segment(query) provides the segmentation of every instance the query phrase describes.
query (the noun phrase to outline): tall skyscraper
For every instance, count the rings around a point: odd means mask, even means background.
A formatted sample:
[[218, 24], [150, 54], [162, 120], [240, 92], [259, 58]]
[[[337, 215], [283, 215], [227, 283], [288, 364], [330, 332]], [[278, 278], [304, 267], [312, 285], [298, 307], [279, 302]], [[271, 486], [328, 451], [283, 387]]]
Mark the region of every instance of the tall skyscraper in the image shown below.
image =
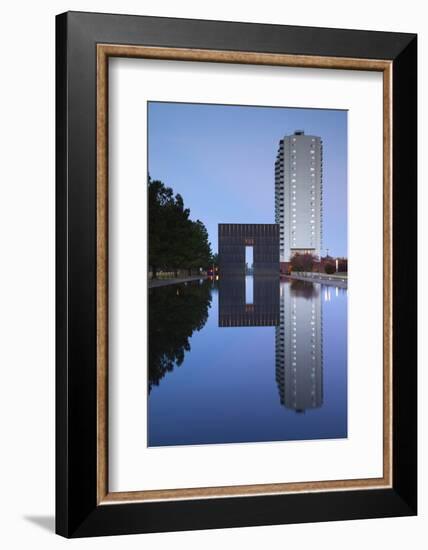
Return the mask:
[[295, 253], [311, 253], [319, 258], [321, 254], [322, 241], [322, 139], [317, 136], [307, 135], [301, 130], [296, 130], [293, 135], [287, 136], [280, 140], [275, 167], [275, 222], [280, 226], [280, 262], [289, 262]]

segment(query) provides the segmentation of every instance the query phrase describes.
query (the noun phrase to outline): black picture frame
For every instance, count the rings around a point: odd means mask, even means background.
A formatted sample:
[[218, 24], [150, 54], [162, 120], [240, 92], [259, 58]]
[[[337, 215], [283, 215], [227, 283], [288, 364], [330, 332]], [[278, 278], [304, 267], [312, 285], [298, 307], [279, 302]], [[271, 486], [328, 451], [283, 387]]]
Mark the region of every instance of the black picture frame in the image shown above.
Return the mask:
[[[56, 400], [56, 533], [66, 537], [76, 537], [340, 520], [415, 515], [417, 511], [417, 283], [416, 279], [417, 235], [417, 36], [410, 34], [150, 17], [68, 12], [56, 17]], [[99, 43], [163, 47], [340, 57], [392, 61], [393, 97], [392, 120], [392, 252], [393, 264], [392, 325], [393, 479], [391, 488], [311, 492], [255, 496], [140, 502], [97, 505], [97, 467], [96, 276], [97, 268], [96, 245], [97, 230], [96, 219], [97, 124], [96, 113], [96, 47]]]

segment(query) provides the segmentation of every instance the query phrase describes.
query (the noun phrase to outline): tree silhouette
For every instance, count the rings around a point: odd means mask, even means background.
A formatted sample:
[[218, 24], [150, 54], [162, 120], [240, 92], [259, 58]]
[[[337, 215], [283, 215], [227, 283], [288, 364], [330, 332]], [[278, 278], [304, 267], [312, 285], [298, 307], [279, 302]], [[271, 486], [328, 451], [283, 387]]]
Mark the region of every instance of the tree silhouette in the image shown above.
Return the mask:
[[324, 270], [326, 274], [331, 274], [335, 273], [336, 270], [334, 264], [332, 263], [326, 263], [324, 266]]
[[315, 260], [316, 259], [314, 255], [309, 253], [301, 254], [302, 253], [297, 253], [292, 256], [291, 261], [292, 270], [296, 272], [308, 272], [312, 271]]
[[212, 255], [211, 248], [208, 238], [208, 233], [204, 225], [200, 220], [192, 221], [190, 217], [190, 210], [184, 207], [184, 201], [180, 194], [174, 195], [173, 190], [158, 180], [151, 180], [149, 175], [148, 182], [149, 254], [149, 264], [152, 270], [153, 277], [156, 278], [158, 270], [171, 270], [176, 272], [180, 269], [204, 268], [208, 266]]
[[149, 393], [153, 386], [159, 385], [161, 379], [176, 366], [180, 366], [184, 362], [185, 353], [190, 350], [190, 339], [193, 333], [202, 329], [206, 323], [211, 302], [211, 289], [208, 283], [201, 284], [197, 281], [186, 285], [172, 285], [160, 288], [149, 289], [149, 339], [148, 354], [149, 360], [148, 387]]

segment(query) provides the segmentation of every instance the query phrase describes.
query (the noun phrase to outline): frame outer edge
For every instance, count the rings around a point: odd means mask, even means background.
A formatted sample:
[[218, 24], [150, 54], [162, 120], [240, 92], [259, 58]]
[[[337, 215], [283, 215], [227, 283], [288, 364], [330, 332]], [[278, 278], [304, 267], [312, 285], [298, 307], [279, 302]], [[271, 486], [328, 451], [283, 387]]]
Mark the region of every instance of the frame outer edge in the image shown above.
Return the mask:
[[394, 278], [393, 305], [394, 402], [393, 433], [394, 439], [393, 450], [394, 460], [393, 487], [414, 513], [417, 514], [417, 101], [417, 35], [413, 39], [394, 61], [393, 84], [394, 103], [393, 108], [394, 131], [393, 136], [393, 247], [394, 262], [393, 267]]
[[[88, 472], [87, 478], [78, 484], [82, 492], [71, 491], [70, 479], [76, 481], [78, 467], [73, 463], [71, 451], [83, 455], [82, 443], [70, 439], [70, 429], [76, 429], [80, 422], [70, 415], [71, 401], [77, 394], [69, 389], [68, 353], [68, 279], [69, 241], [68, 216], [77, 214], [68, 205], [68, 168], [73, 160], [68, 148], [71, 112], [69, 91], [75, 93], [76, 54], [70, 55], [70, 36], [81, 59], [86, 59], [97, 40], [102, 41], [106, 33], [103, 22], [121, 23], [120, 29], [114, 32], [114, 36], [129, 36], [123, 26], [125, 19], [145, 27], [152, 21], [155, 28], [162, 27], [167, 36], [164, 40], [180, 41], [182, 34], [187, 32], [185, 20], [67, 12], [56, 17], [56, 151], [57, 155], [56, 178], [56, 224], [57, 242], [56, 275], [57, 279], [56, 334], [57, 341], [56, 360], [56, 460], [56, 532], [62, 536], [70, 537], [173, 530], [272, 524], [308, 521], [325, 521], [326, 508], [333, 512], [333, 502], [349, 502], [339, 513], [335, 513], [330, 519], [356, 519], [364, 517], [389, 517], [416, 514], [416, 472], [415, 405], [416, 371], [412, 369], [410, 381], [401, 389], [394, 367], [394, 406], [397, 396], [401, 400], [398, 414], [400, 421], [394, 416], [394, 443], [403, 436], [408, 445], [398, 451], [394, 444], [394, 471], [393, 490], [377, 490], [369, 497], [370, 491], [356, 491], [350, 502], [347, 492], [330, 494], [322, 493], [322, 500], [313, 493], [305, 502], [326, 502], [322, 509], [309, 508], [310, 520], [295, 517], [297, 512], [279, 517], [273, 503], [298, 502], [305, 495], [284, 495], [289, 500], [283, 500], [283, 495], [264, 497], [221, 499], [228, 512], [222, 511], [207, 500], [162, 503], [96, 506], [94, 497], [96, 488], [88, 490], [88, 482], [94, 475]], [[401, 108], [400, 130], [406, 127], [405, 116], [410, 117], [407, 126], [410, 130], [412, 146], [416, 144], [416, 108], [404, 102], [414, 102], [416, 98], [416, 36], [399, 33], [373, 33], [382, 35], [392, 53], [394, 36], [406, 46], [399, 55], [382, 58], [394, 61], [394, 153], [401, 150], [397, 145], [397, 123]], [[410, 192], [401, 221], [414, 222], [416, 167], [412, 164], [416, 159], [416, 152], [406, 151], [403, 160], [394, 155], [394, 177], [393, 204], [395, 221], [398, 207], [398, 198], [396, 181], [404, 184], [405, 179], [397, 170], [401, 162], [411, 162]], [[416, 296], [413, 292], [407, 309], [395, 300], [397, 294], [394, 290], [393, 312], [410, 313], [410, 326], [415, 327]], [[394, 247], [394, 277], [398, 268], [397, 251], [400, 259], [405, 249], [405, 238], [400, 244]], [[177, 526], [176, 514], [182, 518], [185, 510], [196, 513], [193, 521], [187, 516], [182, 526]], [[262, 509], [257, 510], [256, 502], [265, 502], [275, 517], [268, 519]], [[416, 342], [408, 328], [399, 352], [403, 355], [406, 342]], [[179, 38], [166, 27], [174, 21], [180, 21]], [[409, 279], [414, 284], [414, 273], [409, 266], [398, 282]], [[405, 92], [401, 79], [407, 72], [412, 76]], [[91, 79], [88, 70], [93, 62], [89, 61], [82, 69], [82, 74]], [[411, 223], [406, 235], [415, 238], [415, 223]], [[92, 85], [84, 81], [83, 86], [86, 99]], [[217, 511], [219, 517], [203, 516], [207, 510]], [[254, 510], [247, 516], [239, 508], [238, 500], [246, 510]], [[394, 329], [394, 360], [397, 347], [397, 331]], [[401, 361], [401, 374], [406, 373], [406, 361]], [[199, 22], [188, 20], [189, 31]], [[402, 96], [402, 102], [395, 102], [398, 91]], [[91, 449], [88, 460], [91, 469], [93, 456]], [[162, 520], [159, 516], [162, 510], [168, 513]], [[87, 390], [82, 400], [87, 404], [88, 394]], [[244, 501], [251, 501], [255, 505], [247, 506]], [[394, 240], [399, 229], [394, 226]], [[267, 30], [271, 25], [259, 25]], [[193, 503], [203, 508], [203, 514]], [[257, 31], [257, 24], [252, 24], [253, 29]], [[159, 30], [155, 30], [154, 36], [159, 35]], [[127, 510], [132, 517], [123, 514]], [[288, 27], [281, 27], [284, 33]], [[76, 383], [76, 374], [72, 382]], [[414, 350], [411, 359], [415, 358]]]
[[68, 455], [68, 337], [68, 236], [67, 232], [68, 208], [67, 195], [68, 191], [67, 172], [68, 146], [68, 103], [67, 86], [68, 74], [67, 51], [67, 14], [56, 15], [55, 30], [56, 56], [55, 60], [56, 80], [56, 92], [55, 111], [56, 123], [56, 164], [55, 168], [56, 216], [56, 318], [55, 322], [56, 330], [56, 378], [55, 382], [56, 392], [56, 421], [55, 425], [56, 439], [56, 461], [55, 476], [56, 480], [55, 503], [55, 530], [58, 535], [69, 536], [68, 474], [69, 470]]

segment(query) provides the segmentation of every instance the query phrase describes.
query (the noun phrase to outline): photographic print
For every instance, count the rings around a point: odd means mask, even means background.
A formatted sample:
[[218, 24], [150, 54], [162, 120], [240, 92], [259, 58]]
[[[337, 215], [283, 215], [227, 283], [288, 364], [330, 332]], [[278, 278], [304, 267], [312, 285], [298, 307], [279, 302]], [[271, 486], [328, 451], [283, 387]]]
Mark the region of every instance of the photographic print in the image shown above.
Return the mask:
[[162, 102], [148, 102], [148, 314], [148, 447], [347, 438], [347, 300], [348, 296], [347, 197], [347, 110]]

